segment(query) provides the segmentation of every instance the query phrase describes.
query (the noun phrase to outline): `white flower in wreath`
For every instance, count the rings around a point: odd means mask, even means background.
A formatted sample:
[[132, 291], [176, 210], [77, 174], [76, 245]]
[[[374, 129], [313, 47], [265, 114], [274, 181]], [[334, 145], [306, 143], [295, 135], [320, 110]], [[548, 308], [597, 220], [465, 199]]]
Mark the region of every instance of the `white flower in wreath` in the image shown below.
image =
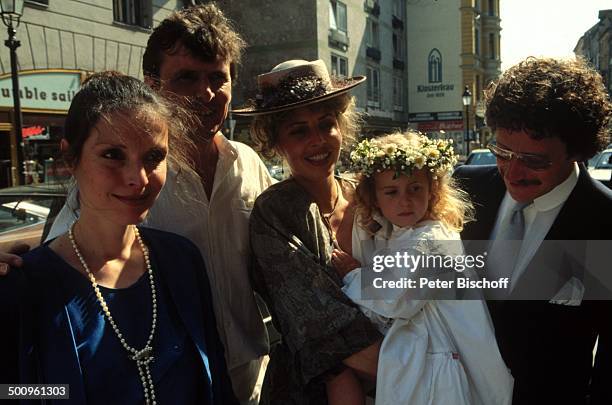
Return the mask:
[[440, 151], [436, 149], [431, 148], [426, 151], [426, 156], [429, 158], [434, 159], [438, 159], [440, 156]]

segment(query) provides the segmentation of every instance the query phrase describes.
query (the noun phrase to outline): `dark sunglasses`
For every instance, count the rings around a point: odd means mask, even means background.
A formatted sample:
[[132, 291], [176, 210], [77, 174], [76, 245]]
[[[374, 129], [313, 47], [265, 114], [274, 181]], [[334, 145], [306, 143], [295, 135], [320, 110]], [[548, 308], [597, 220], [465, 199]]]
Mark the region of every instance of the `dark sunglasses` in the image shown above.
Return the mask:
[[509, 161], [513, 158], [515, 158], [521, 162], [524, 166], [530, 169], [538, 171], [546, 169], [552, 165], [552, 161], [547, 158], [537, 155], [523, 153], [519, 153], [504, 149], [496, 145], [489, 145], [488, 148], [493, 154], [496, 158], [505, 161]]

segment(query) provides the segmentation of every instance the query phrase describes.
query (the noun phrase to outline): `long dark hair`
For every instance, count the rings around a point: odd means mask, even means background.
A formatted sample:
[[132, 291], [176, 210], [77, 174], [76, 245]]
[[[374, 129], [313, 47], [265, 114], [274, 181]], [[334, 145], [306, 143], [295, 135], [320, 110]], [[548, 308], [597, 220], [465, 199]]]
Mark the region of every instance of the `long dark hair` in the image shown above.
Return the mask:
[[189, 113], [155, 93], [152, 89], [143, 82], [135, 78], [113, 71], [107, 71], [94, 74], [87, 78], [71, 103], [65, 123], [64, 139], [68, 142], [68, 148], [63, 151], [63, 160], [73, 167], [78, 165], [84, 143], [90, 135], [93, 129], [101, 119], [110, 120], [111, 115], [119, 113], [141, 113], [161, 119], [168, 126], [169, 159], [171, 163], [178, 165], [178, 169], [189, 166], [189, 151], [193, 146], [190, 140], [188, 128], [194, 119]]

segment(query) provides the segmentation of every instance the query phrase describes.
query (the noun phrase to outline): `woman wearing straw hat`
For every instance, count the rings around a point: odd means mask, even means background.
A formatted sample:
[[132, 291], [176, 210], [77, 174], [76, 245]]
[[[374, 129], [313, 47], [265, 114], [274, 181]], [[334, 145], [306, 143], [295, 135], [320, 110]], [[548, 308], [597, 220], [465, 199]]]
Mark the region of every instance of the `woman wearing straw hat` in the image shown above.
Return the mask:
[[250, 221], [250, 234], [254, 260], [253, 273], [254, 287], [264, 298], [271, 312], [275, 326], [282, 335], [282, 342], [273, 349], [262, 396], [274, 404], [363, 403], [364, 395], [354, 376], [375, 381], [378, 350], [381, 336], [374, 326], [341, 291], [342, 281], [331, 266], [331, 254], [335, 247], [351, 253], [351, 235], [354, 212], [351, 183], [333, 175], [342, 145], [353, 138], [358, 128], [353, 98], [347, 92], [365, 80], [363, 76], [349, 78], [339, 81], [331, 79], [323, 61], [292, 60], [279, 64], [268, 73], [258, 76], [259, 93], [252, 106], [232, 111], [236, 114], [253, 116], [252, 133], [263, 155], [269, 157], [277, 154], [284, 158], [291, 170], [291, 178], [269, 188], [256, 200]]

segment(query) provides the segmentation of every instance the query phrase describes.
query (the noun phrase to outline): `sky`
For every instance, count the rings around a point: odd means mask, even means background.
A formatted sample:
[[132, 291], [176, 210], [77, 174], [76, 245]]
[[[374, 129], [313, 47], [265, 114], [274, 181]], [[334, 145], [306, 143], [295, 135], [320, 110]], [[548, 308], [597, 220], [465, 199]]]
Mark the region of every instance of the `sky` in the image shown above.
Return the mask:
[[574, 57], [573, 50], [582, 35], [590, 28], [598, 22], [598, 11], [604, 9], [612, 9], [612, 0], [500, 0], [502, 71], [529, 56], [570, 57]]

